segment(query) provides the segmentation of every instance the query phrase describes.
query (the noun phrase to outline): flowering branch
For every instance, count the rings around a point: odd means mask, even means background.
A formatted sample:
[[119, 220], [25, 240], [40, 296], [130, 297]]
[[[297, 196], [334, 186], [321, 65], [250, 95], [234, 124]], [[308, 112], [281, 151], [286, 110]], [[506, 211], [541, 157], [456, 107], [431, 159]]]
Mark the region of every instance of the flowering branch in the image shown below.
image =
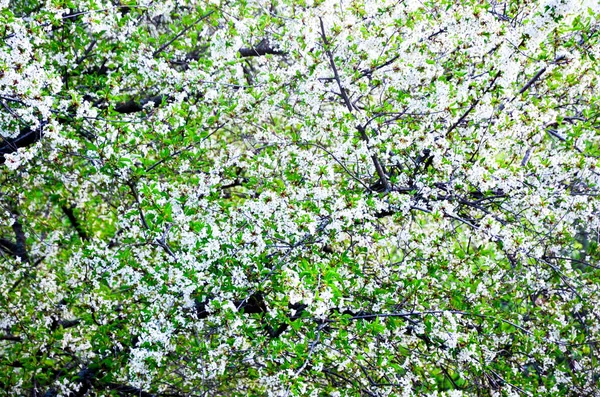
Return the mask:
[[[341, 96], [349, 112], [352, 113], [354, 108], [342, 84], [332, 53], [330, 49], [330, 45], [327, 39], [322, 18], [319, 18], [321, 30], [321, 37], [323, 41], [325, 50], [329, 60], [330, 66], [333, 71], [335, 80], [339, 88]], [[387, 192], [391, 191], [391, 186], [389, 182], [388, 177], [383, 169], [378, 157], [376, 154], [372, 153], [371, 158], [373, 162], [380, 180], [385, 188], [386, 193]], [[362, 140], [366, 142], [369, 146], [369, 138], [363, 125], [359, 125], [356, 127], [359, 132]], [[373, 150], [370, 146], [368, 150]]]

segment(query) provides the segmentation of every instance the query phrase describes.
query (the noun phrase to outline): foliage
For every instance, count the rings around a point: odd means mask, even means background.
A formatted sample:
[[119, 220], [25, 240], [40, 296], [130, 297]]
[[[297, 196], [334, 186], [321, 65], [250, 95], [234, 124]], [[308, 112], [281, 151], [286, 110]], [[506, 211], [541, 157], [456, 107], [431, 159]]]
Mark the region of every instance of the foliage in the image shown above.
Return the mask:
[[592, 0], [490, 1], [178, 0], [141, 1], [71, 0], [0, 0], [0, 353], [0, 388], [7, 395], [56, 396], [359, 396], [591, 396], [599, 394], [600, 285], [599, 110], [600, 5]]

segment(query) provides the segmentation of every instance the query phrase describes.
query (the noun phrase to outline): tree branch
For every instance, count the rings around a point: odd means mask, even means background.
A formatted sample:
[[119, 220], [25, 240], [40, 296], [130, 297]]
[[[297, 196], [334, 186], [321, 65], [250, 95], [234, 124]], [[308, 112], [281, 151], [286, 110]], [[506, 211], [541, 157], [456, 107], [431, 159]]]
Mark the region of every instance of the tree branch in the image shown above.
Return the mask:
[[17, 255], [17, 245], [11, 241], [8, 240], [3, 238], [0, 238], [0, 250], [1, 250], [14, 257], [18, 256]]
[[[334, 74], [334, 78], [339, 88], [341, 96], [349, 112], [353, 114], [353, 106], [342, 84], [334, 59], [333, 55], [330, 49], [330, 44], [327, 39], [322, 18], [319, 18], [321, 30], [321, 35], [326, 53], [329, 59], [330, 65]], [[391, 186], [389, 182], [388, 177], [384, 171], [378, 158], [375, 154], [371, 154], [371, 158], [374, 164], [377, 173], [387, 192], [391, 191]], [[359, 132], [362, 140], [366, 142], [370, 151], [369, 138], [363, 125], [359, 125], [356, 127]]]
[[543, 67], [522, 87], [517, 95], [511, 99], [511, 102], [519, 95], [524, 93], [528, 89], [537, 81], [546, 70], [546, 67]]
[[143, 98], [139, 102], [134, 100], [130, 100], [126, 102], [118, 104], [115, 106], [114, 110], [119, 113], [126, 114], [132, 113], [139, 112], [143, 110], [145, 105], [151, 102], [153, 103], [155, 107], [159, 106], [167, 96], [163, 95], [156, 95]]
[[87, 241], [89, 238], [87, 234], [83, 229], [80, 222], [78, 220], [75, 216], [74, 212], [72, 207], [64, 205], [60, 207], [65, 215], [66, 215], [70, 222], [77, 232], [81, 240]]
[[[475, 100], [467, 110], [449, 129], [446, 134], [447, 138], [455, 128], [456, 129], [465, 119], [470, 113], [477, 105], [481, 99], [481, 97], [480, 97]], [[493, 86], [496, 80], [497, 80], [501, 73], [499, 71], [494, 77], [491, 82], [487, 89], [484, 92], [485, 95]]]
[[17, 137], [10, 139], [6, 138], [2, 138], [4, 141], [4, 145], [0, 146], [0, 165], [5, 163], [5, 155], [15, 152], [20, 148], [26, 147], [31, 145], [35, 143], [41, 139], [43, 135], [43, 127], [46, 123], [43, 121], [37, 129], [33, 129], [29, 127], [24, 128]]
[[176, 40], [184, 34], [190, 29], [198, 23], [210, 16], [215, 11], [211, 11], [206, 14], [200, 17], [191, 24], [183, 29], [181, 32], [176, 35], [170, 40], [153, 53], [153, 57], [157, 57], [160, 53], [170, 45]]
[[287, 54], [283, 51], [277, 50], [272, 47], [267, 39], [263, 39], [257, 46], [246, 48], [240, 48], [238, 51], [241, 57], [249, 57], [262, 56], [267, 54], [278, 55], [283, 55]]
[[18, 336], [10, 334], [6, 334], [4, 335], [0, 335], [0, 340], [10, 341], [17, 342], [22, 342], [22, 338]]
[[138, 208], [138, 210], [140, 214], [140, 218], [142, 225], [144, 229], [148, 230], [150, 229], [146, 221], [143, 211], [141, 207], [141, 202], [140, 202], [138, 193], [134, 182], [130, 181], [127, 185], [129, 186]]
[[27, 252], [26, 241], [26, 237], [21, 224], [19, 220], [19, 217], [15, 210], [12, 213], [14, 221], [12, 227], [15, 234], [16, 240], [15, 246], [16, 248], [15, 255], [20, 258], [22, 262], [31, 263]]

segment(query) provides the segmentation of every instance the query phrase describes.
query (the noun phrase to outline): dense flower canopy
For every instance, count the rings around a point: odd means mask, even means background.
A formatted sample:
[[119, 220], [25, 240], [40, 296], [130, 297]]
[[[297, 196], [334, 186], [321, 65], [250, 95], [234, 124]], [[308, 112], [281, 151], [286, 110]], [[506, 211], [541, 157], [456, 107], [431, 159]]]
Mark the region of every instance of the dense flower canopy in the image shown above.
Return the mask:
[[267, 0], [116, 0], [0, 0], [0, 387], [7, 395], [82, 396], [591, 396], [600, 394], [599, 348], [600, 334], [600, 160], [600, 4], [593, 0], [505, 1]]

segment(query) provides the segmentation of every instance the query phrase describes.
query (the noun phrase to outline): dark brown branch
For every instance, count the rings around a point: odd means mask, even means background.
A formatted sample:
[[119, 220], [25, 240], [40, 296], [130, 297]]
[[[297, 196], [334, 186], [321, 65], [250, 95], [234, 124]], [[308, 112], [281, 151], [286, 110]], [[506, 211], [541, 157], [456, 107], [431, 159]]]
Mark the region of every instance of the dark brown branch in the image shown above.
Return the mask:
[[50, 329], [54, 331], [55, 330], [59, 328], [66, 329], [74, 327], [80, 324], [82, 320], [78, 319], [75, 319], [71, 320], [54, 320], [50, 326]]
[[43, 135], [43, 127], [46, 123], [44, 121], [39, 128], [35, 129], [28, 127], [24, 128], [16, 138], [9, 139], [7, 138], [3, 138], [3, 144], [0, 148], [0, 165], [5, 163], [5, 155], [15, 152], [20, 148], [26, 147], [31, 145], [35, 143], [41, 139]]
[[371, 67], [372, 68], [367, 69], [363, 69], [361, 72], [361, 76], [369, 76], [373, 74], [374, 72], [391, 64], [396, 61], [399, 57], [399, 55], [396, 55], [387, 61], [379, 65]]
[[134, 198], [137, 205], [140, 216], [140, 219], [143, 226], [146, 230], [150, 229], [146, 221], [143, 211], [141, 207], [141, 202], [140, 202], [138, 193], [134, 182], [132, 181], [127, 184], [130, 188], [132, 194]]
[[320, 22], [321, 32], [322, 39], [324, 43], [324, 48], [328, 57], [330, 65], [334, 74], [334, 78], [340, 90], [340, 94], [342, 97], [349, 112], [352, 113], [353, 109], [351, 102], [342, 84], [334, 59], [333, 55], [330, 49], [330, 44], [327, 39], [323, 22], [321, 17], [319, 18]]
[[[384, 63], [374, 66], [370, 68], [361, 70], [361, 77], [369, 76], [373, 74], [374, 72], [387, 66], [391, 64], [397, 60], [400, 56], [401, 55], [395, 55]], [[442, 33], [446, 32], [447, 29], [443, 28], [445, 29], [441, 29], [427, 37], [426, 39], [421, 39], [420, 42], [431, 39]]]
[[22, 342], [22, 338], [18, 336], [9, 334], [5, 334], [7, 335], [0, 335], [0, 340], [10, 341], [17, 342]]
[[90, 44], [85, 50], [80, 57], [79, 56], [75, 62], [76, 65], [80, 65], [88, 56], [96, 44], [97, 42], [98, 41], [94, 39]]
[[70, 222], [77, 232], [79, 236], [82, 240], [87, 241], [89, 238], [87, 234], [83, 229], [80, 222], [78, 220], [75, 215], [72, 207], [64, 205], [60, 207], [65, 215], [66, 215]]
[[[180, 394], [168, 393], [151, 393], [147, 392], [142, 389], [135, 387], [129, 385], [103, 381], [99, 375], [102, 375], [86, 367], [79, 372], [75, 381], [81, 385], [79, 389], [75, 392], [70, 393], [68, 397], [82, 397], [87, 395], [91, 391], [99, 391], [107, 389], [118, 392], [119, 395], [129, 395], [139, 397], [157, 397], [161, 396], [166, 397], [177, 397], [181, 396]], [[58, 395], [56, 389], [52, 388], [47, 391], [43, 396], [53, 397]]]
[[30, 260], [28, 256], [26, 244], [26, 237], [21, 224], [18, 216], [16, 212], [12, 213], [14, 221], [12, 227], [15, 234], [16, 241], [15, 245], [16, 249], [15, 255], [21, 259], [24, 263], [30, 263]]
[[446, 134], [446, 136], [449, 136], [452, 131], [458, 127], [470, 113], [480, 101], [479, 97], [477, 100], [475, 100], [467, 110], [449, 129]]
[[[383, 168], [378, 158], [375, 154], [371, 154], [371, 158], [376, 169], [378, 175], [381, 182], [385, 188], [385, 192], [389, 192], [392, 190], [389, 182], [388, 177]], [[362, 139], [368, 144], [369, 140], [365, 128], [361, 125], [359, 125], [356, 127], [360, 134]]]
[[272, 47], [267, 39], [263, 39], [257, 46], [246, 48], [240, 48], [238, 51], [241, 57], [246, 57], [263, 56], [268, 54], [277, 55], [285, 55], [285, 52], [277, 50]]
[[[546, 67], [543, 67], [523, 86], [519, 92], [519, 95], [522, 94], [530, 88], [541, 76], [546, 70]], [[510, 101], [512, 102], [516, 97], [516, 96]]]
[[3, 238], [0, 238], [0, 250], [1, 250], [14, 257], [18, 256], [17, 255], [17, 245], [11, 241], [8, 240]]
[[[237, 50], [241, 58], [245, 58], [263, 56], [268, 54], [273, 55], [288, 55], [285, 51], [278, 50], [273, 47], [267, 39], [263, 39], [259, 44], [249, 47], [242, 47]], [[199, 60], [202, 55], [206, 53], [208, 46], [204, 45], [197, 48], [187, 53], [184, 59], [176, 60], [170, 60], [170, 64], [181, 66], [186, 70], [190, 62]]]
[[[341, 95], [348, 110], [351, 114], [353, 111], [353, 106], [342, 84], [334, 59], [333, 55], [330, 49], [330, 44], [327, 39], [322, 18], [319, 18], [320, 22], [322, 40], [323, 40], [325, 50], [328, 57], [331, 68], [334, 74], [335, 81], [336, 81]], [[378, 158], [374, 153], [371, 157], [377, 172], [379, 178], [385, 187], [386, 192], [391, 191], [391, 186], [389, 182], [388, 177], [384, 171]], [[362, 140], [365, 141], [369, 146], [369, 138], [363, 125], [359, 125], [356, 127], [359, 132]]]
[[159, 106], [167, 97], [164, 95], [157, 95], [144, 98], [139, 101], [131, 100], [124, 103], [117, 104], [115, 107], [115, 111], [119, 113], [126, 114], [132, 113], [139, 112], [143, 110], [145, 105], [151, 102], [153, 103], [155, 107]]
[[[455, 128], [456, 129], [465, 119], [470, 113], [477, 105], [481, 99], [481, 97], [480, 97], [475, 100], [467, 110], [449, 129], [446, 134], [447, 138]], [[490, 90], [493, 86], [500, 75], [502, 73], [498, 72], [494, 77], [491, 82], [487, 89], [485, 90], [484, 94], [490, 91]]]
[[[238, 301], [234, 302], [235, 306], [243, 310], [245, 314], [267, 313], [267, 308], [263, 296], [260, 292], [256, 292], [246, 299], [242, 301]], [[204, 302], [196, 301], [195, 304], [196, 314], [199, 319], [203, 319], [208, 317], [209, 313], [207, 310], [207, 306], [209, 303], [210, 299], [207, 298]]]
[[176, 260], [178, 260], [176, 255], [174, 254], [167, 241], [167, 237], [170, 230], [172, 226], [172, 224], [168, 224], [160, 239], [158, 237], [155, 241], [155, 243], [161, 247], [168, 254]]

